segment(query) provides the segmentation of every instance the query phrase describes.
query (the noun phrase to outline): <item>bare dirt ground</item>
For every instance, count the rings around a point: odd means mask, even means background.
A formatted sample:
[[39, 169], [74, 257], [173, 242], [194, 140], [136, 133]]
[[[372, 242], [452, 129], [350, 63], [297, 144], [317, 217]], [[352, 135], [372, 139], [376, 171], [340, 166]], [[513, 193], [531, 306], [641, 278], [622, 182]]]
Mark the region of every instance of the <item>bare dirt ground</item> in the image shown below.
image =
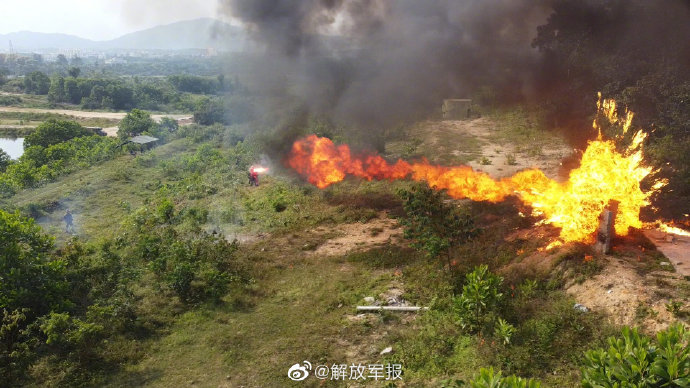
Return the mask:
[[603, 271], [579, 284], [566, 285], [566, 292], [573, 296], [577, 302], [595, 311], [604, 312], [612, 322], [619, 325], [638, 326], [651, 333], [664, 329], [677, 320], [666, 308], [666, 304], [670, 302], [672, 290], [678, 287], [685, 281], [682, 276], [677, 273], [664, 271], [655, 271], [644, 275], [640, 275], [634, 263], [615, 257], [607, 256], [601, 259], [605, 262]]
[[360, 223], [344, 224], [338, 225], [332, 229], [324, 227], [320, 227], [312, 231], [316, 235], [328, 233], [337, 233], [339, 236], [327, 240], [312, 251], [312, 255], [337, 255], [341, 256], [351, 252], [365, 250], [391, 243], [397, 244], [402, 242], [402, 231], [395, 220], [387, 218], [386, 214], [382, 213], [379, 217], [366, 223]]
[[534, 146], [517, 146], [509, 139], [504, 138], [504, 133], [496, 122], [490, 118], [483, 117], [469, 120], [457, 120], [427, 121], [420, 124], [419, 132], [425, 135], [422, 149], [433, 150], [438, 153], [449, 153], [459, 160], [470, 160], [464, 163], [476, 170], [485, 172], [494, 178], [501, 178], [510, 176], [521, 170], [529, 168], [539, 168], [548, 176], [553, 179], [562, 178], [559, 174], [562, 159], [570, 155], [574, 151], [563, 142], [554, 137], [552, 141], [548, 142], [543, 139], [534, 139]]
[[27, 125], [0, 125], [0, 129], [28, 129], [35, 128], [35, 126]]
[[690, 236], [683, 236], [676, 234], [668, 233], [658, 230], [645, 230], [644, 233], [647, 238], [667, 257], [678, 273], [684, 276], [690, 276]]
[[[31, 108], [9, 107], [0, 107], [0, 112], [10, 112], [33, 113], [50, 113], [75, 116], [75, 117], [88, 118], [98, 118], [117, 119], [121, 119], [125, 117], [127, 113], [125, 112], [110, 112], [90, 111], [86, 111], [62, 109], [45, 109]], [[163, 117], [170, 117], [175, 119], [188, 117], [188, 114], [157, 114], [152, 116], [155, 120], [159, 120]]]
[[[649, 333], [654, 333], [679, 320], [666, 307], [673, 301], [680, 301], [687, 307], [687, 282], [681, 274], [672, 271], [672, 267], [668, 262], [662, 261], [660, 269], [649, 271], [650, 256], [635, 257], [607, 255], [589, 259], [601, 268], [600, 272], [594, 275], [582, 275], [578, 272], [585, 263], [580, 261], [569, 267], [558, 259], [564, 251], [563, 249], [538, 252], [509, 264], [498, 272], [505, 275], [519, 273], [528, 274], [547, 279], [557, 276], [565, 280], [564, 290], [579, 304], [594, 312], [604, 314], [611, 323], [618, 325], [637, 326]], [[632, 248], [620, 246], [620, 251]]]

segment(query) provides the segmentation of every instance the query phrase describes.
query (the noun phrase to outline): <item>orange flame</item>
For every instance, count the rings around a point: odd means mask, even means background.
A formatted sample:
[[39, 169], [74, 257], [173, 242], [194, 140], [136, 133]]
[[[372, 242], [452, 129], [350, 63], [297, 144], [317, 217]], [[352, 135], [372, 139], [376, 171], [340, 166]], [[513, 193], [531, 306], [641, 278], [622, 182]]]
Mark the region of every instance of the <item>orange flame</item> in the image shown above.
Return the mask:
[[268, 168], [260, 166], [252, 166], [251, 168], [250, 166], [250, 171], [260, 174], [266, 173], [268, 170]]
[[[535, 169], [521, 171], [511, 177], [495, 180], [485, 173], [473, 170], [470, 166], [445, 167], [431, 164], [425, 160], [413, 163], [400, 160], [391, 165], [378, 155], [353, 156], [347, 145], [335, 145], [330, 139], [311, 135], [294, 143], [287, 163], [311, 183], [322, 189], [351, 175], [370, 180], [410, 178], [415, 181], [425, 181], [432, 187], [446, 190], [451, 197], [459, 199], [466, 198], [477, 201], [499, 202], [511, 195], [516, 195], [524, 202], [532, 207], [535, 215], [542, 215], [545, 222], [561, 228], [560, 237], [563, 241], [591, 242], [599, 224], [599, 216], [612, 199], [619, 202], [615, 226], [617, 235], [627, 235], [630, 227], [639, 228], [643, 226], [639, 218], [641, 208], [648, 205], [650, 195], [664, 185], [663, 181], [657, 182], [649, 192], [643, 192], [639, 182], [651, 173], [652, 169], [642, 165], [641, 145], [647, 135], [640, 131], [633, 138], [632, 143], [624, 153], [618, 152], [613, 141], [599, 139], [590, 141], [582, 156], [580, 167], [571, 171], [568, 181], [560, 183], [548, 178], [542, 171]], [[604, 113], [611, 122], [617, 122], [615, 104], [604, 100]], [[626, 118], [620, 122], [627, 132], [633, 113], [626, 111]]]

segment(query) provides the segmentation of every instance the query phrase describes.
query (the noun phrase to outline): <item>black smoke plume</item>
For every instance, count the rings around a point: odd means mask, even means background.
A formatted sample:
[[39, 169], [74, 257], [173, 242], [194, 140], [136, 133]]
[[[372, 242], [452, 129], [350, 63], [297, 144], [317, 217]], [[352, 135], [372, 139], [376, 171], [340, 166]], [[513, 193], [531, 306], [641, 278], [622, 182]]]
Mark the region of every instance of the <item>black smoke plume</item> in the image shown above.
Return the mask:
[[302, 100], [312, 113], [327, 116], [339, 122], [374, 128], [410, 120], [438, 109], [443, 98], [464, 98], [486, 86], [485, 94], [507, 100], [520, 98], [532, 90], [533, 69], [539, 58], [538, 51], [530, 46], [538, 26], [545, 21], [550, 9], [546, 0], [424, 0], [220, 0], [223, 13], [243, 22], [252, 36], [265, 50], [266, 62], [258, 68], [258, 79], [273, 90], [282, 91]]

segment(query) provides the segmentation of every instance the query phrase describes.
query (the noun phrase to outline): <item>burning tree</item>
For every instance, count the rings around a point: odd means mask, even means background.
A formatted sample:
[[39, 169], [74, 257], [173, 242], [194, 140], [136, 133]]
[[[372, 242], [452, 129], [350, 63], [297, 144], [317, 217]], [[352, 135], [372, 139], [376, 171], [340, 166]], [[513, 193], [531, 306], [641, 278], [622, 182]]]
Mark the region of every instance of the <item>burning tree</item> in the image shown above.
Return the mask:
[[401, 190], [398, 195], [405, 201], [403, 205], [406, 215], [399, 220], [405, 228], [404, 233], [405, 237], [414, 241], [412, 247], [426, 251], [430, 257], [444, 256], [450, 270], [452, 248], [468, 240], [477, 234], [473, 219], [464, 209], [446, 201], [447, 197], [445, 192], [433, 190], [427, 184], [417, 184], [410, 190]]

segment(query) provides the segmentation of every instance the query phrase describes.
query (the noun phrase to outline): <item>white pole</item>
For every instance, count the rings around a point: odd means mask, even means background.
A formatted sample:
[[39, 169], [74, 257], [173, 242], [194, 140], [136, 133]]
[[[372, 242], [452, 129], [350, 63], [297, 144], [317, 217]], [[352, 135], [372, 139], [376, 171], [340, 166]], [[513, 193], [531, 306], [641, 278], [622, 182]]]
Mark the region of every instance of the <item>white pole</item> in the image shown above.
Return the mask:
[[357, 311], [382, 311], [380, 310], [389, 311], [414, 312], [422, 310], [428, 310], [428, 307], [410, 306], [356, 306]]

